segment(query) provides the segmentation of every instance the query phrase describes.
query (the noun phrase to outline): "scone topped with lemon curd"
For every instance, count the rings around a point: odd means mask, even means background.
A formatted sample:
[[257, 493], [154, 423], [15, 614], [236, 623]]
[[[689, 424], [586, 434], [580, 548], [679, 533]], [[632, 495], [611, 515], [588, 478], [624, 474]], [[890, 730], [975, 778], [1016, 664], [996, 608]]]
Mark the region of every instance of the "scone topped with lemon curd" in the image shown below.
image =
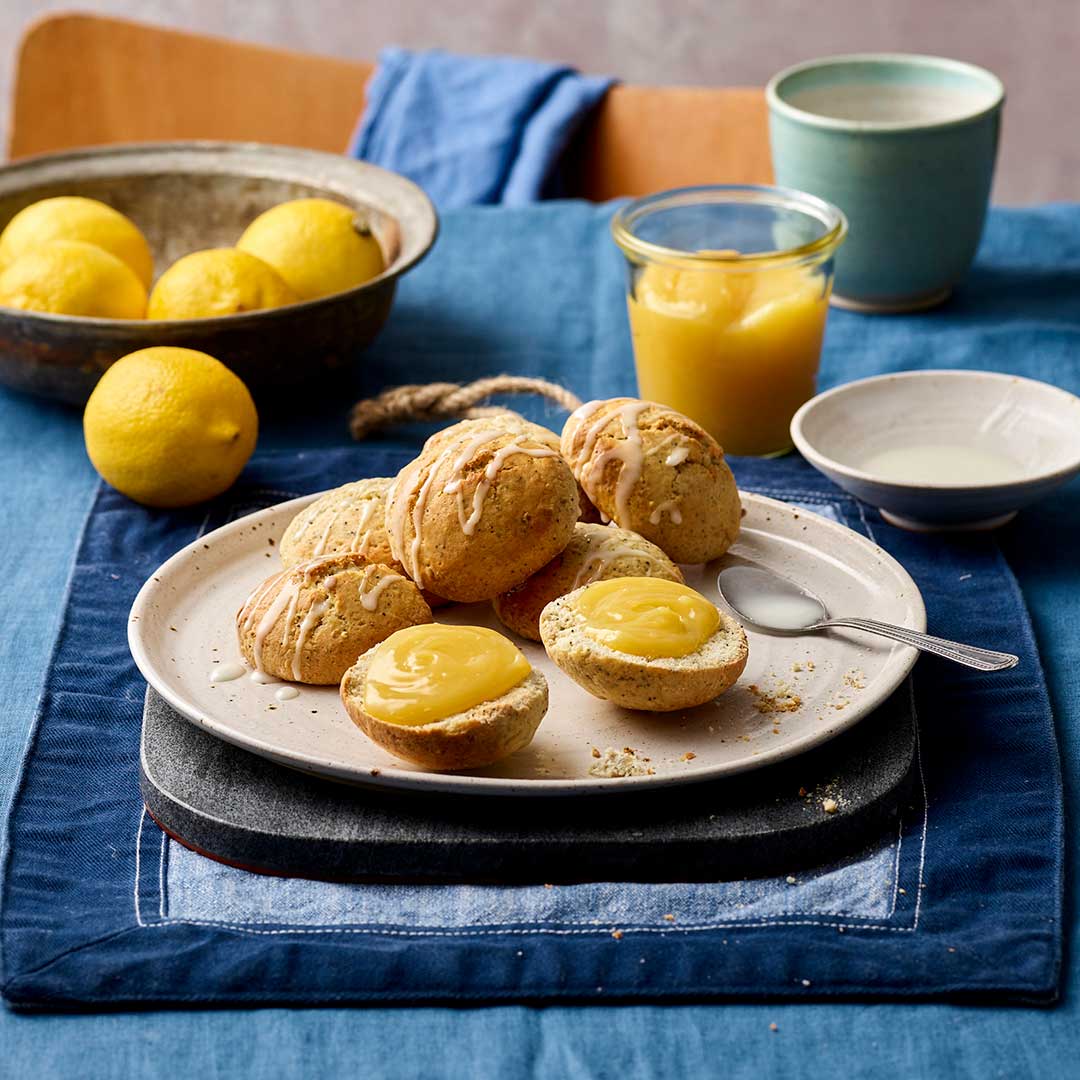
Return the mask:
[[500, 760], [528, 745], [547, 710], [548, 698], [547, 682], [508, 639], [488, 628], [434, 624], [402, 629], [362, 656], [343, 676], [340, 695], [350, 717], [371, 739], [396, 756], [426, 768], [443, 771], [482, 767]]
[[663, 712], [687, 709], [707, 703], [731, 687], [742, 673], [747, 659], [747, 640], [742, 627], [699, 594], [682, 584], [656, 578], [619, 578], [589, 584], [549, 603], [540, 616], [540, 631], [547, 654], [564, 673], [593, 695], [631, 709]]
[[556, 598], [592, 582], [618, 577], [656, 577], [682, 583], [682, 572], [658, 547], [637, 534], [620, 528], [578, 521], [568, 546], [550, 562], [513, 590], [496, 598], [493, 603], [496, 614], [507, 628], [530, 640], [540, 641], [539, 618], [544, 607]]
[[677, 563], [702, 563], [723, 555], [738, 536], [742, 508], [733, 475], [716, 440], [692, 420], [665, 406], [628, 397], [588, 402], [570, 415], [562, 431], [561, 450], [589, 499], [609, 521], [645, 536]]
[[549, 442], [531, 430], [512, 430], [495, 417], [457, 423], [431, 437], [418, 457], [398, 473], [387, 496], [386, 525], [393, 556], [418, 585], [448, 599], [465, 602], [490, 599], [518, 585], [567, 546], [580, 511], [576, 483], [566, 463]]
[[357, 554], [345, 553], [309, 560], [271, 576], [256, 588], [236, 617], [241, 652], [256, 671], [285, 680], [321, 685], [336, 684], [361, 654], [404, 627], [431, 621], [431, 610], [413, 583], [390, 567], [374, 563]]

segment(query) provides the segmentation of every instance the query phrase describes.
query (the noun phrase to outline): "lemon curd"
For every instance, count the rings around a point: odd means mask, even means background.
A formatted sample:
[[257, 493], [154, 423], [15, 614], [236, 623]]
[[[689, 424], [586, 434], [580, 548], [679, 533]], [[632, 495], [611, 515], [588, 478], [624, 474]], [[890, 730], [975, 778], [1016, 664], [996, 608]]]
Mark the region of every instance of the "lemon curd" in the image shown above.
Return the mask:
[[717, 608], [698, 593], [682, 584], [655, 578], [632, 577], [601, 581], [585, 587], [574, 605], [583, 621], [583, 629], [590, 637], [613, 650], [647, 658], [675, 658], [685, 656], [699, 649], [716, 630], [721, 618]]
[[509, 640], [493, 630], [484, 627], [425, 624], [398, 630], [378, 646], [368, 669], [364, 693], [364, 710], [379, 721], [415, 727], [440, 720], [499, 697], [521, 683], [532, 671], [524, 655]]
[[727, 265], [708, 268], [651, 263], [642, 268], [628, 302], [640, 397], [669, 405], [700, 423], [731, 454], [772, 455], [790, 449], [789, 423], [797, 408], [813, 396], [830, 295], [827, 278], [819, 268], [767, 265], [739, 272], [735, 252], [701, 252], [699, 256], [731, 259]]

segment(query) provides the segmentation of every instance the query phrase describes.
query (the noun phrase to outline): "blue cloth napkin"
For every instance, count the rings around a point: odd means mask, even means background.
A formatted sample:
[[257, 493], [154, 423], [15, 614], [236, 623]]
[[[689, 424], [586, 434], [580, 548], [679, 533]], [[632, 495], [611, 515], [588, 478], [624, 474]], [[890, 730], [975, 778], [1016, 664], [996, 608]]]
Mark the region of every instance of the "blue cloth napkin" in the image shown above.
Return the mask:
[[380, 52], [378, 68], [368, 86], [365, 112], [348, 150], [351, 155], [402, 174], [419, 184], [441, 210], [477, 204], [519, 205], [560, 194], [558, 168], [561, 157], [583, 120], [604, 96], [613, 81], [609, 78], [584, 76], [570, 68], [520, 58], [455, 55], [438, 50], [419, 52], [389, 47]]
[[[208, 527], [248, 508], [367, 471], [387, 473], [417, 448], [421, 430], [404, 430], [338, 457], [324, 448], [345, 441], [349, 393], [313, 395], [290, 405], [288, 423], [264, 415], [263, 447], [321, 447], [301, 454], [259, 458], [240, 487], [212, 511], [160, 514], [138, 509], [107, 490], [87, 524], [63, 626], [11, 815], [1, 928], [5, 994], [22, 1008], [182, 1001], [411, 1000], [456, 986], [465, 1001], [504, 995], [583, 994], [588, 999], [624, 992], [640, 998], [693, 992], [758, 997], [779, 987], [796, 996], [989, 992], [1042, 1001], [1053, 995], [1060, 951], [1061, 803], [1057, 751], [1023, 607], [995, 543], [1005, 544], [1036, 600], [1060, 719], [1068, 738], [1076, 734], [1075, 593], [1060, 538], [1080, 527], [1080, 490], [1076, 486], [1024, 514], [998, 537], [915, 537], [895, 532], [796, 460], [738, 464], [748, 487], [769, 488], [867, 530], [912, 570], [925, 593], [933, 629], [1011, 649], [1025, 658], [1017, 670], [992, 681], [921, 660], [916, 681], [927, 798], [906, 817], [903, 842], [891, 853], [900, 873], [881, 872], [882, 852], [867, 853], [858, 875], [841, 867], [830, 905], [827, 879], [798, 896], [799, 908], [775, 905], [795, 895], [764, 885], [753, 898], [717, 891], [713, 909], [725, 925], [748, 905], [773, 921], [763, 927], [598, 933], [476, 933], [450, 924], [474, 914], [462, 895], [397, 913], [401, 929], [358, 921], [386, 921], [394, 898], [350, 888], [286, 883], [223, 870], [164, 841], [149, 822], [141, 825], [136, 759], [141, 690], [122, 640], [129, 602], [145, 576], [167, 555]], [[505, 371], [554, 377], [584, 397], [634, 391], [622, 263], [607, 234], [611, 207], [550, 203], [519, 210], [476, 208], [445, 215], [442, 239], [429, 259], [403, 281], [382, 337], [356, 366], [355, 393], [369, 393], [391, 383], [457, 379]], [[1075, 284], [1080, 273], [1080, 207], [992, 212], [978, 266], [949, 305], [922, 316], [868, 318], [840, 311], [830, 314], [821, 380], [824, 387], [861, 375], [929, 366], [988, 367], [1048, 379], [1080, 392], [1080, 313]], [[70, 492], [64, 459], [31, 490], [11, 475], [4, 491], [20, 510], [6, 521], [0, 544], [24, 570], [4, 583], [16, 628], [54, 576], [56, 556], [40, 523], [56, 521], [55, 491]], [[500, 918], [569, 919], [580, 900], [558, 890], [558, 909], [540, 911], [531, 898]], [[526, 406], [532, 418], [558, 425], [560, 415]], [[621, 898], [649, 916], [646, 894]], [[813, 917], [777, 918], [777, 910], [814, 912]], [[44, 461], [59, 435], [40, 441]], [[417, 919], [444, 923], [422, 932]]]
[[393, 473], [409, 454], [351, 449], [260, 458], [230, 494], [213, 506], [175, 514], [149, 513], [102, 487], [88, 523], [24, 781], [15, 803], [4, 907], [5, 995], [17, 1007], [204, 1001], [220, 1003], [723, 996], [922, 996], [968, 993], [1047, 1001], [1055, 992], [1061, 949], [1061, 794], [1052, 721], [1024, 604], [992, 535], [949, 541], [901, 533], [839, 491], [800, 460], [734, 462], [741, 487], [788, 499], [858, 530], [896, 554], [920, 584], [933, 630], [1017, 652], [1023, 661], [1014, 671], [986, 676], [926, 658], [916, 668], [913, 697], [921, 734], [913, 797], [898, 827], [856, 856], [787, 878], [710, 883], [602, 883], [558, 886], [428, 885], [348, 885], [260, 876], [218, 864], [171, 842], [141, 810], [138, 789], [138, 739], [143, 686], [125, 649], [126, 612], [140, 583], [176, 548], [259, 506], [364, 475]]

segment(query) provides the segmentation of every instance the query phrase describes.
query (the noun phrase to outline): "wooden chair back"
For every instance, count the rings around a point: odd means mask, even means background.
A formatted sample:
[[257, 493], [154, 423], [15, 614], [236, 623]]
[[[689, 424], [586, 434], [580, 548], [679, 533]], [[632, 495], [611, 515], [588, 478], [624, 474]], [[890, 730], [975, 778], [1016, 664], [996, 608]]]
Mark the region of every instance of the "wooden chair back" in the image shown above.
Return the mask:
[[[365, 85], [375, 65], [287, 51], [90, 14], [57, 14], [30, 25], [19, 46], [7, 145], [10, 158], [97, 144], [182, 139], [213, 139], [267, 142], [341, 153], [362, 111]], [[572, 194], [596, 201], [692, 184], [769, 182], [771, 174], [764, 96], [760, 89], [619, 86], [613, 89], [572, 150]]]

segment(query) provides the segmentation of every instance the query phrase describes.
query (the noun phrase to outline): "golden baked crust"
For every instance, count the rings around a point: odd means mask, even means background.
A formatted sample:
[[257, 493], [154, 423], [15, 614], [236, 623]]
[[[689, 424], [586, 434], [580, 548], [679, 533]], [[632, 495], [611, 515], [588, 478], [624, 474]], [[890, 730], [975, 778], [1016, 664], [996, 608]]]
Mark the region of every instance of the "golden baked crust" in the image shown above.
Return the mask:
[[[408, 576], [399, 562], [393, 558], [385, 525], [386, 494], [394, 479], [381, 477], [358, 480], [329, 491], [297, 514], [289, 524], [279, 543], [279, 553], [284, 567], [290, 567], [307, 560], [329, 554], [351, 552], [364, 556], [366, 560], [388, 566], [400, 574]], [[425, 601], [433, 608], [443, 605], [446, 600], [426, 590], [422, 590]]]
[[529, 430], [510, 430], [498, 418], [464, 421], [431, 436], [420, 455], [397, 475], [387, 497], [386, 526], [393, 555], [417, 584], [451, 600], [467, 602], [489, 599], [521, 583], [567, 545], [579, 513], [576, 483], [565, 460], [544, 440]]
[[289, 567], [320, 556], [344, 552], [358, 553], [368, 560], [395, 568], [400, 573], [405, 572], [393, 558], [385, 528], [385, 496], [393, 478], [361, 479], [329, 491], [298, 513], [286, 529], [279, 543], [280, 556], [284, 567]]
[[658, 712], [666, 712], [692, 708], [712, 700], [734, 685], [745, 667], [748, 653], [746, 634], [740, 624], [721, 611], [718, 629], [699, 649], [683, 657], [650, 659], [614, 650], [590, 637], [584, 630], [575, 609], [575, 602], [582, 590], [576, 590], [549, 603], [541, 613], [540, 628], [543, 643], [549, 656], [563, 672], [591, 694], [627, 708]]
[[618, 527], [579, 522], [567, 547], [550, 562], [513, 590], [496, 598], [493, 603], [496, 614], [508, 629], [532, 641], [540, 641], [539, 619], [542, 609], [551, 601], [577, 588], [596, 581], [619, 577], [639, 576], [663, 578], [680, 583], [684, 581], [682, 573], [660, 548], [637, 534]]
[[391, 567], [374, 563], [352, 552], [311, 559], [269, 577], [253, 592], [237, 616], [237, 629], [243, 657], [257, 670], [290, 681], [321, 685], [335, 684], [360, 655], [403, 627], [431, 621], [431, 610], [414, 584]]
[[[508, 413], [493, 416], [482, 420], [470, 421], [470, 423], [486, 423], [515, 433], [532, 435], [540, 442], [561, 455], [561, 436], [548, 428], [530, 421], [516, 414]], [[602, 523], [601, 514], [590, 501], [583, 488], [578, 483], [579, 513], [578, 520], [588, 523]], [[441, 445], [443, 437], [448, 432], [452, 438], [456, 425], [436, 433], [428, 441], [427, 446]]]
[[392, 754], [428, 769], [443, 771], [476, 768], [499, 761], [529, 744], [548, 709], [548, 687], [543, 675], [534, 670], [520, 683], [499, 697], [443, 719], [422, 725], [408, 726], [378, 720], [363, 709], [366, 676], [373, 654], [369, 653], [361, 657], [346, 673], [341, 683], [341, 698], [350, 717], [366, 735]]
[[692, 420], [666, 407], [628, 397], [589, 402], [569, 416], [561, 440], [562, 452], [589, 499], [607, 518], [657, 544], [676, 563], [700, 563], [716, 558], [726, 552], [738, 535], [742, 508], [735, 481], [717, 441]]

